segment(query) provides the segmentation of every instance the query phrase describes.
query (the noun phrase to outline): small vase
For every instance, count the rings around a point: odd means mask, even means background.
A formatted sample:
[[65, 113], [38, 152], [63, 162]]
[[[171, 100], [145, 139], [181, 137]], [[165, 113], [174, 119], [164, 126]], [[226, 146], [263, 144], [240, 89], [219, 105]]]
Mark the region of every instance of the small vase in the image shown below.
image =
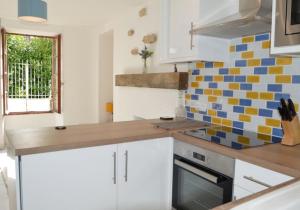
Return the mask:
[[144, 60], [143, 70], [143, 74], [149, 73], [148, 72], [148, 60]]

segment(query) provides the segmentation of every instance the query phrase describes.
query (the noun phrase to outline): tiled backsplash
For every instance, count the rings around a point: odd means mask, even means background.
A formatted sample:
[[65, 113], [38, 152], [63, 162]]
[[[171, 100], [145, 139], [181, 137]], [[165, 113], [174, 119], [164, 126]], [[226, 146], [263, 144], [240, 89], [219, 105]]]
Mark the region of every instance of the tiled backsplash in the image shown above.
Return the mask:
[[230, 65], [226, 66], [222, 63], [202, 62], [193, 63], [190, 67], [189, 83], [189, 87], [186, 94], [186, 103], [187, 117], [191, 119], [199, 120], [236, 128], [254, 131], [259, 133], [277, 136], [282, 136], [282, 131], [280, 121], [280, 117], [277, 110], [280, 98], [292, 98], [296, 104], [296, 109], [298, 110], [300, 99], [300, 58], [278, 57], [273, 57], [269, 55], [270, 45], [270, 33], [251, 36], [233, 39], [229, 50], [231, 55]]

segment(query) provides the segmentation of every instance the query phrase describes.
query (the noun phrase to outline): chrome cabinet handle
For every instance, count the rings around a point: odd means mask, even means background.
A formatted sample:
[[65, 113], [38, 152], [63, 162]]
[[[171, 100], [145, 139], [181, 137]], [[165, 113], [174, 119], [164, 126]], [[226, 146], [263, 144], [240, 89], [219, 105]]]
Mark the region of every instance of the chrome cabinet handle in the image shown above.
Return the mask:
[[125, 154], [125, 176], [124, 174], [125, 182], [129, 181], [128, 180], [128, 152], [126, 149]]
[[190, 43], [190, 49], [193, 50], [194, 46], [193, 41], [194, 33], [193, 35], [194, 26], [193, 22], [191, 22], [191, 26], [190, 35], [191, 36]]
[[115, 151], [113, 155], [114, 169], [113, 182], [115, 185], [116, 183], [116, 153]]
[[265, 183], [253, 178], [254, 177], [244, 176], [242, 177], [245, 179], [251, 181], [260, 185], [268, 188], [272, 187], [272, 186], [266, 183]]

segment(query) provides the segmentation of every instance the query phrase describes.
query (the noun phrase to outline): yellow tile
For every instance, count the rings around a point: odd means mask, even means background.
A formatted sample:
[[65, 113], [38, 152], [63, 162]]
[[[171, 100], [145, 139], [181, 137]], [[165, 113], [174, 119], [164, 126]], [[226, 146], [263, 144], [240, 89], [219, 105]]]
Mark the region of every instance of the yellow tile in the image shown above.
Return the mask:
[[197, 62], [196, 64], [196, 68], [199, 68], [197, 69], [201, 68], [205, 68], [205, 63], [203, 62]]
[[227, 132], [232, 132], [232, 127], [226, 126], [222, 126], [221, 130]]
[[249, 43], [254, 41], [254, 36], [246, 36], [248, 37], [243, 37], [242, 39], [242, 43]]
[[260, 81], [260, 77], [256, 75], [249, 75], [251, 76], [247, 76], [247, 82], [252, 83], [259, 83]]
[[269, 71], [268, 69], [269, 73], [270, 74], [282, 74], [283, 72], [283, 67], [281, 66], [273, 66], [269, 67]]
[[252, 99], [258, 99], [259, 95], [259, 93], [257, 92], [247, 92], [246, 95], [247, 98]]
[[185, 97], [186, 100], [190, 100], [191, 99], [191, 95], [190, 94], [186, 94]]
[[214, 110], [210, 109], [208, 111], [208, 115], [212, 116], [216, 116], [217, 114], [218, 113]]
[[240, 68], [230, 68], [229, 70], [229, 74], [240, 74]]
[[246, 122], [251, 122], [251, 116], [247, 115], [245, 115], [241, 114], [240, 116], [239, 114], [239, 121]]
[[299, 112], [299, 104], [295, 103], [294, 106], [295, 104], [295, 108], [296, 112]]
[[238, 105], [239, 103], [239, 99], [235, 98], [228, 98], [228, 104], [233, 105]]
[[213, 91], [213, 95], [218, 96], [222, 96], [223, 95], [223, 91], [218, 89], [214, 89]]
[[224, 81], [224, 76], [217, 75], [219, 76], [214, 76], [213, 79], [213, 81], [217, 82], [221, 82]]
[[258, 126], [258, 133], [265, 134], [271, 134], [272, 130], [271, 127], [263, 126]]
[[274, 93], [266, 92], [261, 92], [260, 95], [260, 99], [265, 100], [273, 100], [274, 98]]
[[217, 135], [216, 134], [216, 130], [211, 129], [207, 129], [207, 134], [213, 136]]
[[229, 51], [231, 52], [235, 52], [235, 48], [236, 49], [234, 45], [232, 45], [231, 47], [230, 45]]
[[258, 133], [257, 136], [258, 139], [260, 140], [267, 141], [271, 141], [271, 135], [262, 134]]
[[251, 59], [247, 61], [247, 65], [250, 66], [260, 66], [261, 64], [261, 60], [259, 59]]
[[245, 109], [245, 113], [251, 115], [258, 115], [258, 109], [257, 108], [247, 107]]
[[233, 122], [230, 120], [226, 119], [222, 119], [222, 125], [230, 127], [232, 127]]
[[229, 89], [235, 90], [239, 90], [240, 88], [240, 83], [229, 83]]
[[212, 89], [204, 89], [204, 95], [212, 95], [213, 92]]
[[198, 76], [195, 78], [197, 79], [195, 80], [200, 82], [204, 80], [204, 76]]
[[193, 113], [197, 113], [198, 111], [198, 109], [197, 109], [193, 107], [192, 107], [190, 111]]
[[221, 118], [212, 117], [212, 123], [215, 124], [221, 124], [222, 120]]
[[247, 52], [243, 52], [241, 56], [243, 59], [249, 59], [254, 57], [254, 52], [253, 51], [249, 51]]
[[238, 136], [238, 142], [242, 144], [248, 144], [249, 146], [250, 142], [250, 139], [248, 137], [242, 136]]
[[277, 127], [281, 127], [281, 121], [279, 120], [268, 118], [266, 119], [265, 120], [265, 124], [268, 126]]
[[262, 48], [265, 49], [269, 49], [270, 47], [270, 41], [263, 41], [262, 44]]
[[276, 83], [291, 83], [292, 81], [292, 76], [290, 75], [277, 75], [275, 79]]
[[217, 101], [217, 97], [213, 96], [208, 96], [208, 102], [216, 102]]
[[199, 83], [197, 82], [192, 82], [191, 85], [191, 87], [196, 88], [200, 87], [199, 86]]
[[288, 65], [292, 64], [293, 61], [291, 57], [277, 57], [276, 60], [276, 64], [279, 65]]
[[224, 67], [224, 63], [222, 62], [214, 62], [213, 66], [215, 67], [213, 68], [223, 68]]

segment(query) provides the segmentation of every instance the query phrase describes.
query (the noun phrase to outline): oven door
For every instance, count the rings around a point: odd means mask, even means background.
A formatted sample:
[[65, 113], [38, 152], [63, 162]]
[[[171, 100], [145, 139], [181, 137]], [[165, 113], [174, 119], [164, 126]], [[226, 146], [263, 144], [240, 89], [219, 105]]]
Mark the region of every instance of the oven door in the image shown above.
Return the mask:
[[232, 192], [233, 182], [232, 178], [226, 176], [200, 165], [190, 161], [186, 159], [176, 155], [174, 155], [173, 185], [173, 198], [172, 204], [174, 209], [179, 210], [207, 210], [231, 201], [232, 199]]

